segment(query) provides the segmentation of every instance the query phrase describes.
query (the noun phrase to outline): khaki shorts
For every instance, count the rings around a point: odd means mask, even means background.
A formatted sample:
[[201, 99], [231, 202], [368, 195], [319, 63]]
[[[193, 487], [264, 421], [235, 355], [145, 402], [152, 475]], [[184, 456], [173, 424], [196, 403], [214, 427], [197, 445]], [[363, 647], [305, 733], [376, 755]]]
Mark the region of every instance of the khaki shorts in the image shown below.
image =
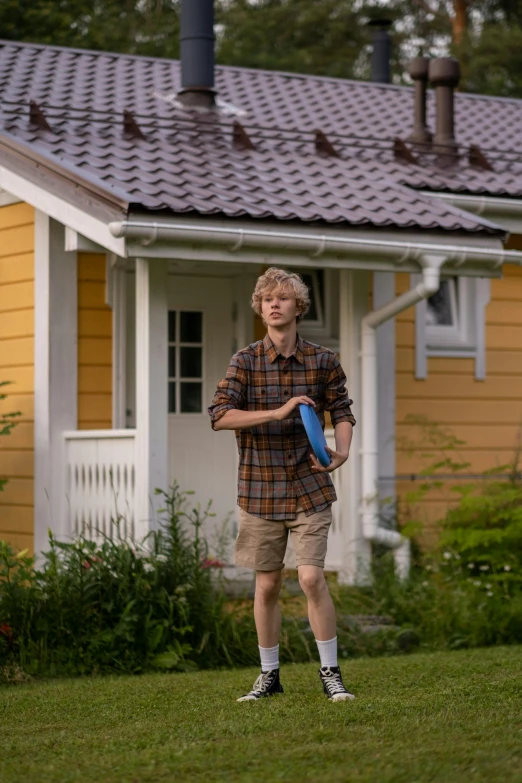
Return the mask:
[[289, 533], [292, 537], [292, 545], [296, 555], [296, 565], [313, 565], [323, 568], [327, 549], [327, 538], [332, 519], [332, 511], [331, 506], [320, 512], [306, 517], [304, 510], [298, 506], [296, 519], [281, 521], [269, 520], [252, 515], [239, 508], [239, 528], [235, 546], [235, 565], [262, 571], [274, 571], [283, 569]]

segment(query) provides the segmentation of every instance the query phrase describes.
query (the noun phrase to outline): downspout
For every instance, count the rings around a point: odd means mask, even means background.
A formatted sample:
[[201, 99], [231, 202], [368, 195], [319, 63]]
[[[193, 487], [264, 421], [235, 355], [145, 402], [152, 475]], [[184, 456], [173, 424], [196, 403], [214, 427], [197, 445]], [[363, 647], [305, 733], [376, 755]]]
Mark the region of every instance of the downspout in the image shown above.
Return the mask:
[[424, 255], [418, 260], [424, 270], [422, 282], [382, 307], [367, 314], [362, 320], [361, 355], [362, 414], [361, 418], [362, 432], [361, 464], [362, 478], [361, 496], [362, 500], [362, 528], [363, 536], [367, 541], [382, 544], [394, 550], [397, 571], [401, 577], [407, 576], [410, 564], [409, 540], [396, 531], [382, 528], [379, 524], [378, 469], [378, 446], [377, 403], [378, 393], [377, 341], [376, 332], [377, 327], [418, 302], [431, 296], [440, 288], [440, 269], [447, 260], [447, 256], [438, 256]]

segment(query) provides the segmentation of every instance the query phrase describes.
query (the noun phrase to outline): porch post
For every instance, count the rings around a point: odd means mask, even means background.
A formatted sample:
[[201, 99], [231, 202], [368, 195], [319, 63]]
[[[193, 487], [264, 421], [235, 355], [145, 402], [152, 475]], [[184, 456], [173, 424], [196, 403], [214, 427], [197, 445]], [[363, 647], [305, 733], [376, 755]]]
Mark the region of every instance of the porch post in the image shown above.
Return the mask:
[[65, 231], [63, 226], [40, 211], [35, 212], [35, 366], [34, 402], [35, 408], [35, 444], [34, 547], [37, 554], [47, 547], [47, 532], [49, 527], [57, 537], [68, 536], [66, 499], [63, 432], [77, 428], [77, 365], [77, 252], [65, 252]]
[[168, 486], [168, 363], [167, 261], [162, 260], [152, 260], [137, 258], [136, 263], [136, 503], [136, 535], [138, 539], [157, 526], [156, 512], [163, 502], [154, 493], [157, 488], [166, 490]]
[[360, 413], [361, 399], [364, 391], [361, 387], [360, 348], [361, 320], [368, 310], [369, 289], [367, 272], [342, 269], [339, 274], [340, 296], [340, 360], [347, 376], [349, 393], [354, 401], [354, 414], [358, 422], [354, 429], [349, 461], [341, 467], [339, 500], [343, 550], [342, 559], [342, 567], [338, 579], [345, 584], [352, 584], [364, 581], [370, 562], [371, 549], [369, 543], [363, 538], [361, 511], [362, 504], [361, 489], [361, 428]]

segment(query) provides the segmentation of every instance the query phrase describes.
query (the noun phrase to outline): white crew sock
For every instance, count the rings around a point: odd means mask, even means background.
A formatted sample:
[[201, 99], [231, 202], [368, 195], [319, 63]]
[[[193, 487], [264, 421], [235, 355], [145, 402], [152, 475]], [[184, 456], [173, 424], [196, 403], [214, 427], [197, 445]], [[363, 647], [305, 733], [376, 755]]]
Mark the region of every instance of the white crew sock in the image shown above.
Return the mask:
[[337, 636], [332, 639], [327, 641], [320, 641], [316, 639], [316, 643], [318, 648], [321, 663], [321, 667], [337, 667], [338, 664], [337, 659]]
[[267, 672], [279, 668], [279, 643], [275, 646], [270, 648], [264, 648], [260, 646], [259, 647], [261, 662], [261, 666], [262, 672]]

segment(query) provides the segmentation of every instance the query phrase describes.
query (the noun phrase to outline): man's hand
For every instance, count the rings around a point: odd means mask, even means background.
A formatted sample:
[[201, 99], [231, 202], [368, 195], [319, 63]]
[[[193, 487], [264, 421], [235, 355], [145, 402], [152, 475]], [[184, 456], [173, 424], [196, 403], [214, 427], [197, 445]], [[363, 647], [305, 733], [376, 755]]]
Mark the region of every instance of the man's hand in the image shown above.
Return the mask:
[[326, 467], [324, 467], [319, 463], [314, 454], [309, 455], [312, 462], [312, 470], [315, 472], [327, 472], [331, 473], [347, 461], [349, 454], [340, 453], [333, 450], [326, 446], [326, 451], [331, 455], [331, 463]]
[[281, 421], [289, 417], [295, 408], [300, 404], [306, 404], [315, 407], [315, 402], [310, 398], [306, 396], [291, 397], [291, 399], [281, 407], [272, 411], [274, 421]]

